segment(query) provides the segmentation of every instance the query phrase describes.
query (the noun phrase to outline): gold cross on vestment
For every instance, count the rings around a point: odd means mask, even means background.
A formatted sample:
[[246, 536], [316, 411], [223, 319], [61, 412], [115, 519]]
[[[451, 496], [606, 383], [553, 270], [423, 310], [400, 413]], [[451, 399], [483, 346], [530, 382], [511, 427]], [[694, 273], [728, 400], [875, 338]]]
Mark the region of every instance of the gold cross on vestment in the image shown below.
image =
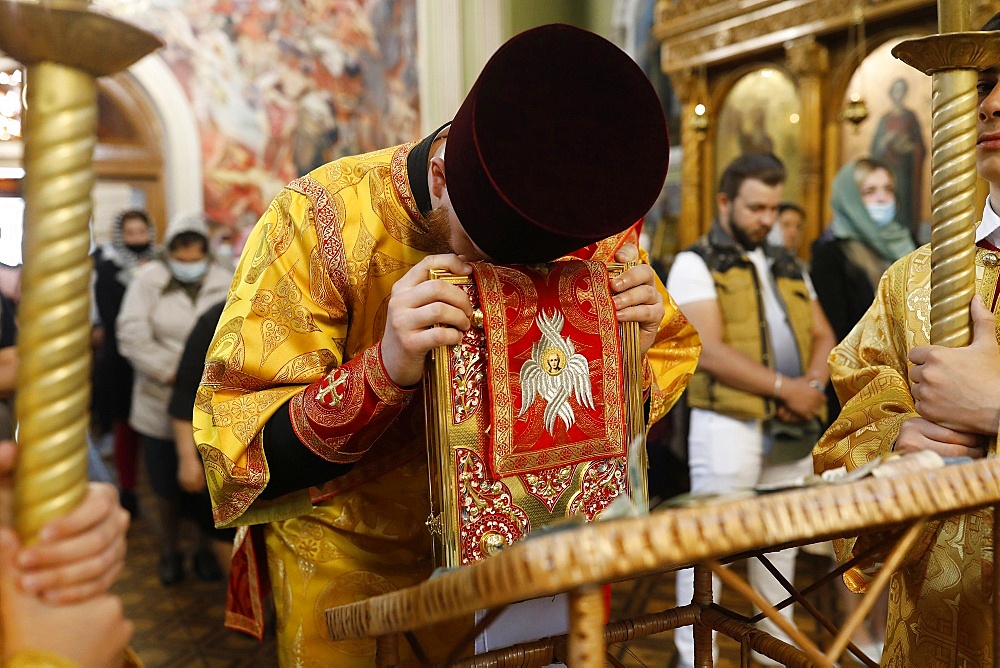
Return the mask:
[[339, 407], [343, 398], [341, 390], [347, 383], [347, 373], [342, 369], [337, 369], [327, 376], [317, 395], [317, 399], [334, 408]]

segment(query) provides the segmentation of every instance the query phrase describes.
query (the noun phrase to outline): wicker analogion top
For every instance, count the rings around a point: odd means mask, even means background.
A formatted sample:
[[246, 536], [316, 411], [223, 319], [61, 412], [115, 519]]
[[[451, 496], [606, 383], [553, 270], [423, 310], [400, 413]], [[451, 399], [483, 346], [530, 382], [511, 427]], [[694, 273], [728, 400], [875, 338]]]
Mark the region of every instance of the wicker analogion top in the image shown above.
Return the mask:
[[818, 486], [685, 508], [657, 511], [648, 516], [600, 522], [530, 538], [484, 561], [434, 577], [417, 586], [327, 610], [327, 623], [333, 640], [374, 637], [406, 631], [483, 609], [563, 592], [587, 585], [613, 582], [751, 550], [818, 541], [840, 536], [850, 536], [916, 519], [952, 514], [1000, 502], [1000, 459], [992, 459], [906, 473], [890, 478], [871, 478], [849, 483]]

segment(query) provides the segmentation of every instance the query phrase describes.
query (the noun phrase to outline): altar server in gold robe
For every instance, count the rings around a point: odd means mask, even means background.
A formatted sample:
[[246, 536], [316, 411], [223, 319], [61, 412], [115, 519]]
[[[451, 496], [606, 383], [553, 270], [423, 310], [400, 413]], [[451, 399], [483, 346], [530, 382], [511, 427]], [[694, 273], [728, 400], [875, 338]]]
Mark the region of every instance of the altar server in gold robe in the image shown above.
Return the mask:
[[[983, 457], [996, 438], [1000, 421], [1000, 359], [995, 318], [1000, 274], [1000, 104], [1000, 65], [999, 61], [979, 74], [978, 88], [976, 165], [979, 176], [990, 183], [990, 194], [976, 233], [976, 296], [972, 301], [973, 343], [960, 349], [929, 345], [930, 249], [925, 245], [893, 264], [880, 282], [872, 308], [830, 356], [831, 376], [844, 410], [813, 451], [817, 472], [846, 465], [850, 470], [891, 451], [906, 453], [930, 449], [946, 457]], [[882, 666], [992, 666], [992, 510], [986, 509], [931, 522], [891, 581], [887, 634]], [[849, 588], [863, 592], [881, 565], [881, 554], [861, 564], [844, 575]], [[839, 559], [846, 560], [866, 549], [873, 537], [834, 541]], [[999, 13], [982, 30], [1000, 30]]]
[[290, 183], [271, 204], [247, 242], [207, 360], [194, 414], [195, 440], [203, 457], [218, 526], [244, 526], [232, 571], [229, 625], [262, 633], [260, 574], [269, 573], [276, 604], [279, 652], [282, 665], [364, 666], [373, 662], [374, 641], [330, 642], [325, 637], [324, 609], [422, 582], [431, 572], [427, 462], [420, 383], [428, 350], [459, 342], [473, 313], [461, 288], [427, 278], [432, 267], [469, 275], [469, 261], [488, 259], [500, 263], [550, 261], [569, 254], [588, 259], [643, 261], [611, 283], [619, 319], [639, 322], [650, 423], [662, 417], [679, 396], [695, 366], [700, 345], [696, 333], [670, 299], [637, 246], [636, 226], [659, 194], [667, 167], [668, 145], [661, 104], [641, 69], [609, 41], [570, 26], [552, 25], [522, 33], [504, 44], [487, 64], [451, 124], [422, 141], [336, 160]]

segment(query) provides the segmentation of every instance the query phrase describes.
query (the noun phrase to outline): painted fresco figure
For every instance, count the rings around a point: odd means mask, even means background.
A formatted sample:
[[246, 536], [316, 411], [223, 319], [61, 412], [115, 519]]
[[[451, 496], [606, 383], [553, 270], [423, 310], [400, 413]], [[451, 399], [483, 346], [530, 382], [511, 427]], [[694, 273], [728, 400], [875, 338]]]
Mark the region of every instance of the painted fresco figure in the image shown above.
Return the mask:
[[892, 108], [881, 117], [873, 137], [870, 153], [872, 157], [889, 166], [895, 175], [898, 208], [897, 220], [907, 226], [916, 237], [921, 220], [923, 196], [924, 165], [926, 152], [920, 121], [914, 112], [902, 104], [910, 86], [904, 78], [897, 78], [891, 84], [888, 92], [892, 102]]

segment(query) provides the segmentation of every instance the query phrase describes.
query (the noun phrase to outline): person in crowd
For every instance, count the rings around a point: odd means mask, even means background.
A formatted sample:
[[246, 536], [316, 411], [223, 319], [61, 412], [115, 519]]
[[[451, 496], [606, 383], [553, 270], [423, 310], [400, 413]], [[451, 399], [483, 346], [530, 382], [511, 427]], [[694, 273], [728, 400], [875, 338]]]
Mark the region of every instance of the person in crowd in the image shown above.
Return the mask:
[[230, 271], [235, 271], [235, 263], [238, 258], [235, 255], [237, 239], [241, 231], [235, 225], [229, 225], [210, 221], [209, 233], [210, 237], [210, 252], [218, 264]]
[[[895, 178], [889, 167], [872, 158], [861, 158], [850, 162], [839, 170], [832, 184], [831, 205], [834, 217], [826, 233], [812, 245], [812, 278], [820, 302], [833, 328], [838, 342], [843, 340], [872, 304], [879, 281], [890, 264], [915, 248], [909, 228], [898, 221], [896, 214]], [[851, 640], [869, 656], [876, 660], [881, 654], [885, 628], [887, 598], [882, 596], [864, 624], [859, 626]], [[840, 403], [832, 383], [827, 389], [828, 423], [832, 423], [840, 413]], [[851, 611], [857, 606], [858, 598], [844, 587], [839, 590], [841, 603], [845, 611]]]
[[[813, 243], [811, 276], [820, 302], [839, 342], [843, 340], [872, 304], [879, 281], [886, 270], [892, 263], [916, 248], [908, 227], [896, 220], [895, 178], [887, 165], [870, 158], [860, 158], [845, 165], [839, 170], [832, 184], [831, 205], [833, 219], [825, 232]], [[834, 387], [827, 388], [828, 422], [833, 422], [840, 411], [840, 403]]]
[[[955, 348], [929, 345], [930, 247], [921, 247], [893, 264], [879, 283], [873, 304], [830, 356], [831, 378], [843, 406], [840, 417], [831, 425], [814, 450], [816, 472], [844, 466], [851, 470], [881, 455], [931, 450], [945, 457], [983, 457], [1000, 428], [1000, 362], [995, 315], [1000, 262], [1000, 134], [1000, 62], [988, 63], [978, 76], [976, 167], [979, 176], [989, 183], [989, 196], [976, 232], [976, 294], [970, 306], [973, 334], [971, 345]], [[887, 630], [882, 666], [991, 665], [994, 659], [992, 638], [993, 518], [992, 508], [930, 522], [891, 579]], [[854, 591], [865, 591], [886, 555], [878, 551], [845, 574], [845, 582]], [[838, 557], [844, 562], [878, 541], [878, 534], [834, 541]], [[983, 31], [1000, 31], [1000, 12], [983, 25]]]
[[801, 206], [793, 202], [785, 201], [779, 204], [776, 224], [772, 228], [767, 240], [770, 244], [783, 246], [796, 256], [802, 245], [805, 229], [805, 211]]
[[908, 228], [896, 220], [895, 178], [888, 167], [874, 159], [862, 158], [848, 163], [839, 170], [832, 184], [831, 205], [833, 219], [827, 232], [814, 243], [812, 250], [812, 278], [821, 304], [830, 322], [838, 341], [843, 340], [872, 303], [879, 280], [889, 265], [916, 248]]
[[40, 666], [76, 666], [94, 668], [123, 665], [132, 631], [132, 624], [123, 617], [121, 601], [106, 592], [123, 568], [129, 515], [119, 504], [115, 487], [106, 483], [91, 483], [81, 503], [68, 514], [45, 525], [31, 546], [23, 546], [11, 526], [13, 482], [16, 448], [13, 441], [0, 441], [0, 663], [11, 668], [36, 668]]
[[[204, 462], [218, 526], [247, 525], [234, 560], [228, 624], [262, 634], [259, 588], [245, 576], [269, 571], [276, 599], [279, 657], [282, 665], [313, 664], [367, 667], [374, 659], [374, 642], [329, 642], [316, 619], [323, 609], [424, 581], [433, 569], [431, 538], [424, 524], [430, 510], [423, 403], [419, 389], [428, 350], [459, 342], [472, 321], [470, 299], [458, 286], [428, 278], [431, 268], [469, 276], [472, 262], [523, 263], [550, 261], [571, 254], [582, 259], [640, 262], [610, 282], [619, 320], [638, 322], [650, 422], [658, 420], [676, 401], [695, 365], [699, 348], [697, 334], [673, 304], [637, 246], [636, 226], [661, 191], [669, 153], [662, 107], [648, 79], [629, 57], [605, 39], [568, 25], [549, 25], [514, 36], [493, 55], [451, 123], [418, 142], [336, 160], [290, 183], [274, 200], [249, 239], [211, 347], [194, 412], [194, 437]], [[605, 153], [601, 161], [592, 159], [595, 140]], [[438, 647], [424, 645], [432, 660]]]
[[212, 546], [224, 577], [228, 577], [236, 529], [214, 529], [211, 501], [207, 488], [204, 468], [194, 440], [192, 418], [199, 384], [204, 370], [205, 362], [216, 327], [225, 305], [224, 299], [207, 309], [198, 319], [185, 344], [179, 364], [168, 408], [171, 419], [178, 462], [177, 479], [182, 491], [198, 496], [200, 508], [194, 516], [203, 532], [213, 537]]
[[[750, 154], [739, 157], [724, 169], [716, 197], [718, 215], [707, 234], [676, 257], [668, 276], [667, 289], [701, 337], [703, 349], [698, 369], [685, 394], [690, 409], [688, 447], [691, 493], [719, 493], [800, 480], [811, 472], [810, 450], [822, 431], [818, 420], [825, 410], [826, 359], [834, 343], [833, 333], [821, 309], [808, 276], [796, 258], [785, 248], [764, 243], [776, 220], [785, 180], [784, 164], [772, 154]], [[774, 604], [788, 595], [763, 565], [754, 560], [747, 565], [751, 584]], [[674, 631], [681, 667], [693, 665], [694, 644], [691, 626]], [[794, 581], [796, 547], [768, 555], [775, 567], [790, 582]], [[676, 593], [679, 605], [690, 603], [693, 591], [693, 570], [678, 571]], [[767, 619], [761, 627], [787, 642], [787, 635]], [[782, 611], [790, 620], [792, 611], [790, 606]]]
[[[198, 503], [198, 497], [182, 491], [177, 480], [178, 462], [168, 404], [185, 342], [199, 315], [226, 295], [233, 274], [214, 262], [209, 250], [208, 228], [203, 214], [178, 216], [170, 222], [165, 237], [165, 248], [161, 258], [145, 265], [139, 270], [126, 291], [116, 325], [119, 350], [136, 372], [129, 423], [138, 433], [149, 479], [157, 501], [160, 523], [161, 555], [158, 575], [164, 585], [174, 584], [184, 578], [184, 557], [179, 548], [179, 517], [208, 511]], [[207, 531], [198, 531], [199, 546], [194, 555], [194, 571], [202, 580], [220, 579], [221, 573], [212, 546], [212, 535]]]
[[113, 223], [111, 243], [100, 247], [95, 259], [94, 301], [99, 323], [99, 346], [95, 354], [93, 400], [94, 421], [102, 432], [113, 434], [114, 457], [122, 505], [131, 513], [137, 512], [138, 504], [136, 493], [139, 445], [139, 436], [128, 423], [133, 385], [133, 371], [130, 363], [121, 354], [117, 341], [116, 322], [126, 289], [139, 269], [155, 257], [154, 241], [155, 231], [151, 218], [146, 211], [139, 209], [121, 211]]
[[14, 302], [4, 295], [0, 294], [0, 440], [13, 439], [15, 432], [13, 405], [19, 359], [16, 344], [17, 335], [16, 314], [16, 306]]

